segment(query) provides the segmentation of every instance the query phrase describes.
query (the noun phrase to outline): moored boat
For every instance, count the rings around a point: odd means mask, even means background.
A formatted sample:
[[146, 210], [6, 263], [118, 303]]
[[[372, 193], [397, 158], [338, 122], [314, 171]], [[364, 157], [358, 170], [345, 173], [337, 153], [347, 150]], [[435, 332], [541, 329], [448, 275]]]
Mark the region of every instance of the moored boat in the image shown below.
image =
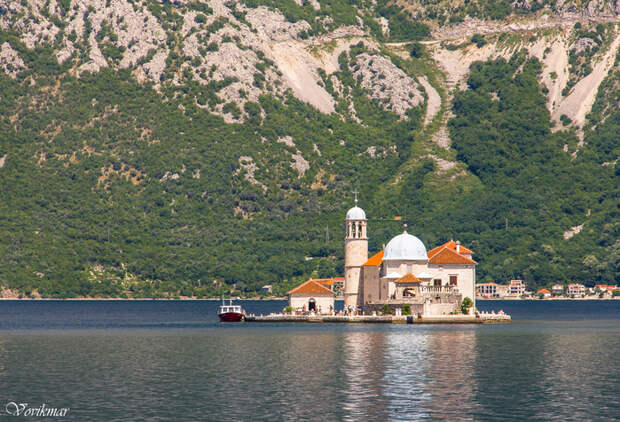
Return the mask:
[[245, 312], [240, 305], [232, 305], [232, 299], [230, 299], [230, 303], [227, 305], [222, 299], [222, 304], [219, 309], [218, 316], [221, 322], [239, 322], [245, 320]]

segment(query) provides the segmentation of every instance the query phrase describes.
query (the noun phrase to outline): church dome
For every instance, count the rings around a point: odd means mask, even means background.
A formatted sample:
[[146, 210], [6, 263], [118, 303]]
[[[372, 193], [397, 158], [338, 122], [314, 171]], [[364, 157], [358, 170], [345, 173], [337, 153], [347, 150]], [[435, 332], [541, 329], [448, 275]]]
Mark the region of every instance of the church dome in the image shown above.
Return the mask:
[[406, 231], [401, 234], [396, 236], [389, 241], [385, 249], [383, 260], [427, 260], [428, 258], [425, 246], [419, 238], [409, 234]]
[[346, 219], [349, 220], [366, 220], [366, 215], [364, 211], [364, 210], [357, 206], [352, 207], [354, 208], [349, 209], [347, 213], [346, 214]]

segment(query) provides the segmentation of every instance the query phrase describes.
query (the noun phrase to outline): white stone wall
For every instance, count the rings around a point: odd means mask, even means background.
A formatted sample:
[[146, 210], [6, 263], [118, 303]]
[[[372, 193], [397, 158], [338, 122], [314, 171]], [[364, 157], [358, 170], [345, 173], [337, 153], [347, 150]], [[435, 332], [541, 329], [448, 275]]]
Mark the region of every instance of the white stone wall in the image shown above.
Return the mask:
[[432, 316], [447, 315], [457, 309], [458, 304], [452, 303], [434, 303], [430, 304], [423, 305], [426, 307], [426, 311], [423, 316]]
[[402, 277], [403, 276], [409, 273], [416, 275], [427, 271], [427, 265], [428, 265], [426, 261], [403, 261], [400, 260], [396, 261], [384, 261], [384, 275], [393, 272], [399, 273]]
[[334, 309], [334, 296], [331, 294], [316, 294], [312, 295], [304, 294], [294, 294], [289, 295], [289, 306], [293, 307], [294, 310], [301, 309], [305, 306], [307, 312], [309, 309], [309, 303], [310, 299], [314, 299], [316, 303], [317, 313], [320, 308], [322, 314], [329, 314], [330, 310], [330, 306]]
[[450, 285], [450, 275], [457, 275], [457, 286], [464, 299], [466, 296], [475, 301], [475, 265], [471, 264], [429, 264], [427, 272], [432, 276], [432, 280], [437, 279], [442, 279], [442, 285]]

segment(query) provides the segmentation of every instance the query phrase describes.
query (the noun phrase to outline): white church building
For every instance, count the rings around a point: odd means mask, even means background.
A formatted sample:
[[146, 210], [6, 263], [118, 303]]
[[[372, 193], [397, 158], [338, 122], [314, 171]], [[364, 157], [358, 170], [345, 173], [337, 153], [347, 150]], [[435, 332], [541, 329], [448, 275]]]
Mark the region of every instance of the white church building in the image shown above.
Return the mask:
[[[366, 213], [357, 205], [357, 198], [356, 205], [346, 213], [344, 284], [345, 308], [370, 313], [384, 310], [386, 305], [393, 313], [401, 313], [406, 304], [413, 315], [434, 316], [459, 312], [462, 300], [468, 297], [474, 305], [470, 309], [471, 313], [475, 308], [475, 268], [477, 263], [472, 258], [473, 252], [456, 241], [450, 241], [428, 251], [421, 240], [405, 231], [391, 239], [383, 249], [369, 258], [368, 253], [368, 238]], [[310, 279], [289, 292], [289, 305], [296, 309], [302, 309], [319, 313], [327, 313], [333, 310], [334, 293], [325, 283], [325, 279]]]
[[475, 302], [475, 268], [477, 263], [472, 258], [473, 252], [458, 242], [450, 241], [429, 251], [419, 238], [404, 231], [390, 240], [382, 251], [368, 258], [368, 249], [367, 220], [365, 212], [357, 206], [357, 204], [346, 213], [345, 260], [345, 307], [360, 308], [366, 313], [381, 310], [386, 305], [397, 312], [406, 304], [410, 307], [412, 313], [427, 316], [447, 314], [459, 310], [462, 300], [467, 297]]

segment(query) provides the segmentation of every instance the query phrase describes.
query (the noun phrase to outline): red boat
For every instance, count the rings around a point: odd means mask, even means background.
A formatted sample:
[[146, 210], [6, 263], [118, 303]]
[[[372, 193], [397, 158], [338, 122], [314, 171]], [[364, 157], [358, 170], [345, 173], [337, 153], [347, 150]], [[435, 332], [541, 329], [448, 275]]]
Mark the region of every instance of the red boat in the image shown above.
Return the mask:
[[218, 316], [221, 322], [239, 322], [245, 320], [245, 312], [240, 305], [232, 305], [232, 299], [230, 299], [230, 303], [227, 305], [223, 302], [219, 309]]

